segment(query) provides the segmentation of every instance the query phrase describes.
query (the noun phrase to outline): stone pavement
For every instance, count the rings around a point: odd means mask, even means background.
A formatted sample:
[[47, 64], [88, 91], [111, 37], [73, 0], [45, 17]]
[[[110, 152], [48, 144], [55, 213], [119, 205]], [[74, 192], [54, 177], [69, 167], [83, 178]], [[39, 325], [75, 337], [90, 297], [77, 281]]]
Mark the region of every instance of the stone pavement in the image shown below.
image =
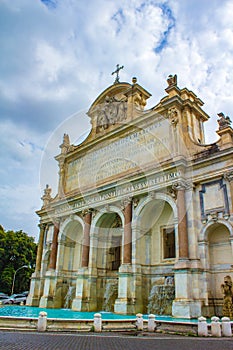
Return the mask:
[[108, 333], [95, 334], [93, 333], [74, 333], [76, 334], [53, 333], [19, 332], [0, 331], [0, 349], [9, 350], [92, 350], [142, 350], [146, 349], [161, 350], [188, 350], [233, 350], [233, 339], [225, 338], [201, 338], [180, 336], [163, 334], [156, 333], [152, 335], [140, 336], [142, 335], [135, 336], [131, 335]]

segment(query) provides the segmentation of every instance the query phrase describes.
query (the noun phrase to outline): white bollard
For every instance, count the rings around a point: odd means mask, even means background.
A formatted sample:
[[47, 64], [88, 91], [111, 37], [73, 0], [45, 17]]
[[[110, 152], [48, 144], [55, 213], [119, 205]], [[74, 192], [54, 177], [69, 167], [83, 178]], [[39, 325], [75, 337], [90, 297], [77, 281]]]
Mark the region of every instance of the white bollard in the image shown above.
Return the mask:
[[148, 317], [148, 332], [154, 332], [156, 328], [155, 316], [154, 314], [150, 314]]
[[46, 331], [47, 327], [47, 313], [43, 311], [39, 313], [37, 328], [37, 329], [39, 332], [43, 332]]
[[214, 315], [211, 319], [211, 332], [212, 336], [217, 337], [221, 337], [221, 328], [219, 320], [219, 318], [215, 316]]
[[221, 319], [222, 323], [222, 335], [225, 337], [232, 337], [232, 330], [230, 320], [230, 318], [226, 317], [224, 317]]
[[208, 335], [208, 327], [207, 325], [206, 318], [202, 316], [198, 318], [198, 336], [203, 337], [209, 336]]
[[137, 330], [142, 331], [143, 329], [143, 317], [141, 316], [144, 316], [140, 313], [139, 313], [135, 316], [137, 317], [136, 324]]
[[94, 313], [94, 332], [101, 332], [102, 330], [102, 317], [100, 313], [96, 313], [95, 315]]

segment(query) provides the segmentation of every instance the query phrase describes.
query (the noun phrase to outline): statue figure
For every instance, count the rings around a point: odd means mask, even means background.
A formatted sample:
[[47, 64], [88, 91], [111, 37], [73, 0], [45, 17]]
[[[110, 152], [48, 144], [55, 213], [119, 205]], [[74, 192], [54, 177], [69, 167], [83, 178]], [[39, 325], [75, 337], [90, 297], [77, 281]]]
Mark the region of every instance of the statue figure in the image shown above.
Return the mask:
[[221, 285], [221, 289], [223, 294], [224, 294], [223, 305], [223, 316], [231, 318], [233, 318], [233, 299], [232, 282], [231, 278], [229, 275], [224, 277], [224, 284]]
[[220, 119], [217, 120], [217, 121], [219, 125], [219, 130], [225, 129], [226, 128], [230, 126], [231, 122], [230, 118], [228, 117], [230, 116], [225, 116], [224, 113], [220, 112], [222, 113], [218, 113], [218, 115]]
[[44, 190], [44, 194], [41, 199], [42, 199], [43, 203], [42, 207], [44, 207], [48, 206], [52, 199], [51, 194], [52, 189], [50, 188], [48, 184], [46, 184], [46, 186]]
[[177, 77], [176, 73], [175, 75], [172, 75], [170, 74], [167, 79], [167, 82], [169, 87], [173, 86], [177, 86]]

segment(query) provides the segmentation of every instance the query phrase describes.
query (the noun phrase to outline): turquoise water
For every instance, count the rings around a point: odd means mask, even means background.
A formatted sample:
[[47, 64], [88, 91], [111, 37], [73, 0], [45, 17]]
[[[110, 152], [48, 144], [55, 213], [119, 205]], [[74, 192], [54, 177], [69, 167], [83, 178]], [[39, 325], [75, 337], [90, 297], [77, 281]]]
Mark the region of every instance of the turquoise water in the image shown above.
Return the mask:
[[[70, 319], [81, 319], [85, 320], [89, 319], [93, 319], [96, 312], [81, 312], [75, 311], [68, 309], [58, 309], [40, 308], [36, 307], [11, 305], [0, 306], [0, 316], [23, 317], [38, 318], [40, 312], [43, 311], [47, 312], [47, 318]], [[135, 318], [135, 315], [120, 315], [107, 312], [100, 312], [102, 316], [102, 319], [106, 320], [111, 319], [130, 319]]]
[[[43, 311], [47, 312], [47, 318], [66, 319], [80, 319], [84, 320], [93, 319], [96, 312], [81, 312], [75, 311], [68, 309], [56, 309], [42, 308], [26, 306], [8, 305], [0, 306], [0, 316], [21, 317], [38, 318], [40, 312]], [[116, 314], [108, 312], [100, 312], [103, 320], [115, 320], [132, 319], [136, 319], [136, 315], [124, 315]], [[190, 320], [186, 319], [179, 318], [173, 318], [169, 316], [162, 316], [156, 315], [156, 320], [159, 321], [184, 322], [191, 322], [196, 323], [197, 319]], [[143, 319], [148, 319], [148, 315], [143, 315]]]

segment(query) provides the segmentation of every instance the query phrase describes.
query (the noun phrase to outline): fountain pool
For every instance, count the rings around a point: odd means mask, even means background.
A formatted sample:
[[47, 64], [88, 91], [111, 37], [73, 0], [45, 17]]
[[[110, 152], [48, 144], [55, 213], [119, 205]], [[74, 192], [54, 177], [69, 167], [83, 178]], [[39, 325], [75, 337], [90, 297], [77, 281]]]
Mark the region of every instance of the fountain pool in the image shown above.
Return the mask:
[[[95, 312], [80, 312], [67, 309], [54, 309], [25, 306], [7, 305], [0, 305], [0, 329], [4, 329], [37, 330], [38, 318], [41, 311], [45, 311], [47, 314], [47, 331], [69, 331], [73, 332], [82, 331], [87, 331], [89, 332], [93, 330]], [[137, 315], [125, 315], [108, 312], [100, 311], [102, 322], [102, 331], [135, 331]], [[157, 330], [161, 331], [190, 333], [197, 334], [197, 319], [189, 319], [175, 318], [168, 316], [160, 315], [156, 315]], [[143, 315], [144, 322], [146, 328], [148, 321], [148, 315]]]
[[[14, 317], [38, 318], [40, 312], [44, 310], [47, 314], [47, 318], [58, 319], [81, 320], [93, 320], [95, 312], [82, 312], [74, 311], [70, 309], [57, 309], [41, 308], [28, 306], [6, 305], [2, 305], [0, 308], [0, 317], [5, 316]], [[136, 319], [136, 315], [125, 315], [112, 313], [110, 312], [100, 311], [103, 320], [129, 320]], [[174, 318], [170, 316], [156, 315], [156, 321], [181, 322], [188, 322], [197, 323], [197, 319], [192, 319]], [[143, 315], [143, 317], [146, 321], [148, 319], [148, 315]]]

